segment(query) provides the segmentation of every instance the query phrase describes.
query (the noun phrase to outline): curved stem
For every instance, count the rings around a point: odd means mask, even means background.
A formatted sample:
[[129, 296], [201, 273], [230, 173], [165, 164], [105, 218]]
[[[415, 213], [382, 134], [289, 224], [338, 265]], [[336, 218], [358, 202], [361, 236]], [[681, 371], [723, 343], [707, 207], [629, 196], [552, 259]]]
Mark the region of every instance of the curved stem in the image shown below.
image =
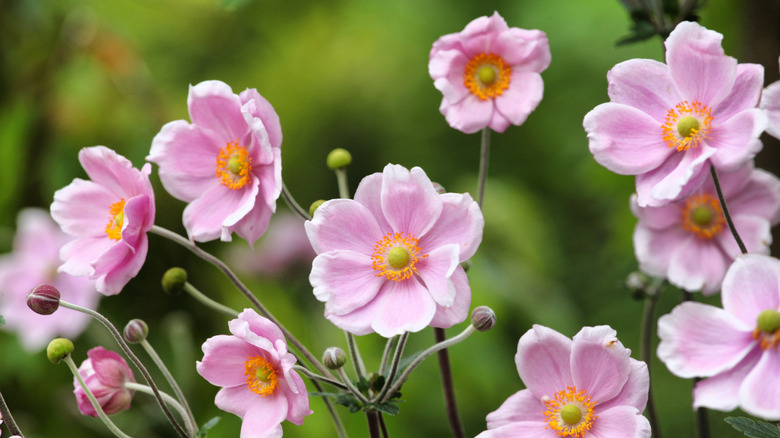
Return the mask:
[[366, 371], [365, 366], [356, 343], [355, 338], [353, 334], [346, 331], [345, 332], [348, 346], [358, 380], [359, 381], [366, 377]]
[[9, 429], [12, 435], [18, 435], [23, 438], [24, 437], [21, 431], [15, 421], [6, 402], [1, 393], [0, 394], [0, 414], [2, 414], [2, 418], [5, 422]]
[[399, 368], [402, 354], [409, 336], [409, 332], [404, 332], [399, 338], [391, 364], [390, 371], [386, 377], [384, 386], [380, 392], [374, 400], [380, 403], [384, 402], [386, 398], [387, 398], [397, 391], [400, 385], [392, 385]]
[[392, 349], [396, 342], [399, 338], [399, 336], [395, 336], [388, 339], [385, 346], [381, 360], [380, 365], [378, 372], [381, 375], [385, 375], [387, 368], [388, 360], [389, 360]]
[[[184, 419], [188, 429], [192, 436], [197, 436], [198, 428], [195, 421], [192, 417], [188, 407], [181, 404], [175, 399], [167, 393], [161, 391], [160, 394], [166, 403], [176, 409], [180, 416]], [[124, 386], [129, 389], [150, 395], [154, 395], [153, 392], [149, 386], [140, 384], [133, 382], [125, 382]]]
[[[641, 335], [641, 360], [645, 362], [649, 376], [651, 373], [652, 349], [652, 340], [653, 328], [655, 325], [654, 314], [661, 288], [664, 282], [664, 279], [658, 279], [645, 290], [645, 305], [642, 316]], [[655, 406], [652, 388], [650, 384], [648, 395], [647, 408], [649, 422], [655, 438], [661, 438], [660, 427], [658, 421], [658, 415]]]
[[346, 374], [342, 366], [336, 370], [341, 379], [344, 384], [349, 390], [359, 401], [365, 405], [369, 403], [369, 401], [352, 382]]
[[[331, 401], [326, 397], [321, 397], [334, 423], [339, 438], [348, 438], [346, 430], [340, 417], [336, 411]], [[312, 380], [312, 384], [314, 385], [318, 392], [323, 392], [321, 386], [317, 380]]]
[[739, 247], [742, 254], [748, 253], [746, 247], [738, 233], [733, 222], [724, 197], [715, 168], [710, 164], [710, 171], [717, 194], [721, 208], [729, 228]]
[[[441, 349], [437, 353], [447, 415], [451, 430], [454, 438], [465, 438], [465, 430], [459, 416], [455, 394], [450, 362], [447, 349]], [[434, 329], [436, 343], [440, 343], [446, 340], [445, 330], [441, 328]]]
[[487, 177], [490, 148], [490, 128], [485, 128], [482, 130], [481, 137], [480, 160], [478, 182], [478, 191], [477, 202], [481, 209], [483, 204], [485, 188]]
[[301, 207], [295, 200], [283, 182], [281, 195], [287, 204], [294, 213], [306, 221], [312, 219], [308, 212]]
[[294, 370], [305, 376], [311, 380], [326, 383], [344, 391], [348, 391], [350, 389], [345, 385], [337, 380], [328, 378], [315, 373], [300, 365], [293, 365]]
[[184, 290], [201, 303], [210, 308], [231, 318], [238, 318], [239, 312], [233, 309], [215, 301], [201, 292], [190, 283], [185, 281]]

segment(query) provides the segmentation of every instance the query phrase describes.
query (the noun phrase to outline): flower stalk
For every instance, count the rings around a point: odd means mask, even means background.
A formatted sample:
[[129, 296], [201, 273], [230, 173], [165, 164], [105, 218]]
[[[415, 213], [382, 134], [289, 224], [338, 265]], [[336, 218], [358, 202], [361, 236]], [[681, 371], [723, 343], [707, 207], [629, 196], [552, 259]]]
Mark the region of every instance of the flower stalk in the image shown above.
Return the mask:
[[[197, 436], [198, 432], [197, 424], [192, 416], [188, 406], [178, 402], [175, 398], [164, 392], [160, 391], [160, 394], [165, 402], [176, 410], [185, 422], [189, 433], [193, 436]], [[149, 386], [132, 382], [125, 382], [124, 386], [129, 389], [154, 396], [154, 393]]]
[[480, 161], [479, 167], [478, 186], [478, 191], [477, 202], [480, 207], [482, 207], [484, 200], [484, 195], [487, 177], [490, 149], [490, 128], [483, 128], [481, 134]]
[[716, 169], [711, 164], [710, 171], [712, 178], [720, 204], [722, 210], [728, 226], [742, 254], [746, 254], [748, 252], [746, 247], [737, 231], [730, 214], [720, 184]]
[[[444, 348], [437, 353], [441, 378], [445, 401], [447, 417], [454, 438], [465, 438], [465, 431], [459, 416], [456, 399], [455, 398], [454, 386], [450, 362], [447, 350]], [[435, 328], [434, 331], [436, 343], [440, 343], [446, 341], [446, 334], [444, 329], [439, 328]], [[468, 326], [473, 328], [473, 325]]]
[[24, 437], [21, 431], [16, 423], [4, 398], [0, 392], [0, 414], [2, 414], [2, 418], [5, 422], [9, 429], [12, 435], [18, 435], [23, 438]]
[[[647, 365], [648, 375], [651, 375], [653, 326], [657, 325], [654, 316], [656, 305], [662, 288], [664, 284], [664, 279], [656, 279], [654, 282], [644, 289], [645, 301], [642, 317], [641, 334], [641, 360]], [[647, 413], [649, 422], [655, 438], [662, 438], [653, 396], [652, 386], [651, 384], [648, 390]]]
[[311, 215], [298, 204], [283, 182], [281, 194], [288, 206], [293, 212], [304, 220], [311, 220]]
[[222, 314], [231, 318], [235, 318], [238, 316], [239, 312], [229, 307], [215, 301], [204, 294], [190, 283], [186, 281], [183, 289], [199, 302], [212, 309]]

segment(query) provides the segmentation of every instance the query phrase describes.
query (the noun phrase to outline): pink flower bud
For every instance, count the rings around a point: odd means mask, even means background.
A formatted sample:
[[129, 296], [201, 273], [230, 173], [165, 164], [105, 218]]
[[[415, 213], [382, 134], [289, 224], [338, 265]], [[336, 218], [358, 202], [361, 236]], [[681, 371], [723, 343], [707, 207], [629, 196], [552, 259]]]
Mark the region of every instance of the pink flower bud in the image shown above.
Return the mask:
[[[127, 382], [135, 382], [133, 374], [126, 362], [119, 354], [101, 347], [96, 347], [88, 351], [88, 359], [83, 362], [79, 368], [79, 373], [105, 413], [110, 415], [128, 409], [130, 405], [134, 391], [128, 389], [123, 385]], [[97, 417], [97, 413], [83, 390], [74, 377], [74, 392], [76, 396], [79, 409], [82, 414]]]
[[27, 297], [27, 303], [28, 307], [38, 314], [45, 315], [49, 315], [55, 312], [59, 308], [60, 292], [54, 286], [47, 284], [41, 284], [31, 290]]

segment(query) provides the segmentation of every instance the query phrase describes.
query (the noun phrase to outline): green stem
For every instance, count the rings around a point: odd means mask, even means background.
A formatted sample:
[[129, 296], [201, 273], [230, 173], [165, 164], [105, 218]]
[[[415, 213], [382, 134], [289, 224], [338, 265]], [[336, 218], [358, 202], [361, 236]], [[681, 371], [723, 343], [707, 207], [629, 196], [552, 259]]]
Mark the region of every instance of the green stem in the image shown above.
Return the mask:
[[392, 360], [389, 373], [386, 377], [384, 386], [380, 392], [374, 400], [379, 403], [382, 403], [399, 389], [401, 385], [393, 385], [396, 376], [400, 365], [400, 363], [404, 348], [409, 336], [409, 332], [404, 332], [400, 337], [396, 347], [395, 353]]
[[342, 366], [336, 370], [341, 379], [344, 384], [349, 390], [359, 401], [365, 405], [369, 403], [369, 401], [352, 382], [347, 375]]
[[185, 281], [184, 290], [201, 303], [210, 308], [231, 318], [238, 318], [239, 312], [233, 309], [215, 301], [201, 292], [190, 283]]
[[385, 375], [387, 368], [388, 363], [392, 349], [396, 342], [399, 338], [399, 336], [395, 336], [388, 339], [385, 346], [381, 360], [380, 364], [379, 371], [378, 371], [380, 375]]
[[24, 437], [21, 431], [16, 423], [6, 402], [1, 393], [0, 394], [0, 414], [2, 414], [2, 418], [5, 422], [9, 429], [12, 435], [18, 435], [22, 438]]
[[300, 217], [305, 220], [310, 220], [311, 218], [308, 212], [301, 207], [295, 200], [283, 182], [281, 195], [286, 202], [292, 211]]
[[355, 338], [353, 334], [346, 331], [344, 331], [347, 341], [348, 346], [358, 380], [365, 378], [366, 374], [366, 369], [358, 348], [356, 342]]
[[[655, 324], [654, 314], [661, 288], [664, 283], [664, 279], [658, 279], [645, 290], [645, 305], [642, 317], [641, 334], [641, 360], [645, 362], [649, 376], [651, 373], [653, 328]], [[658, 420], [658, 415], [655, 406], [651, 384], [649, 388], [647, 406], [648, 418], [654, 438], [661, 438], [661, 431]]]
[[350, 194], [347, 179], [347, 174], [346, 167], [342, 167], [344, 168], [339, 168], [335, 170], [339, 192], [341, 198], [350, 198]]
[[311, 380], [326, 383], [344, 391], [348, 391], [350, 389], [348, 387], [337, 380], [328, 378], [315, 373], [300, 365], [293, 365], [294, 370], [305, 376]]
[[[342, 421], [330, 400], [326, 397], [321, 397], [332, 419], [337, 432], [339, 438], [348, 438], [348, 435], [345, 429]], [[312, 383], [315, 387], [318, 392], [324, 392], [321, 386], [317, 380], [312, 380]]]
[[477, 202], [481, 209], [483, 204], [485, 188], [487, 178], [489, 157], [490, 153], [490, 128], [483, 128], [481, 135], [480, 162], [479, 168], [478, 185], [478, 191]]
[[[188, 430], [192, 436], [196, 436], [198, 431], [197, 425], [189, 410], [189, 408], [181, 404], [174, 398], [168, 394], [161, 391], [160, 394], [165, 402], [174, 408], [185, 421]], [[151, 395], [155, 395], [149, 386], [132, 382], [125, 382], [124, 386], [129, 389]]]
[[722, 191], [716, 169], [711, 164], [710, 171], [721, 208], [729, 228], [740, 249], [741, 253], [745, 254], [748, 252], [746, 247], [738, 233], [733, 222]]

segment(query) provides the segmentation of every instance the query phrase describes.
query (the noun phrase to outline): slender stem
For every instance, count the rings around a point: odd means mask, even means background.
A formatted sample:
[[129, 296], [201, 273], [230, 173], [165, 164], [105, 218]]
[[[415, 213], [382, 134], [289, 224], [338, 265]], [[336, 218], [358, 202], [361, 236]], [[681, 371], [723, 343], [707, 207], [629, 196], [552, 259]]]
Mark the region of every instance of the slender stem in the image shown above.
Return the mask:
[[382, 435], [383, 438], [389, 438], [389, 434], [384, 420], [384, 417], [381, 412], [378, 415], [379, 424], [381, 429]]
[[[189, 408], [181, 404], [174, 398], [168, 394], [161, 391], [160, 394], [166, 403], [176, 409], [180, 416], [185, 420], [188, 430], [192, 436], [196, 436], [198, 431], [197, 425], [189, 410]], [[125, 382], [124, 386], [128, 389], [144, 393], [149, 395], [153, 395], [153, 392], [149, 386], [132, 382]]]
[[63, 360], [77, 380], [80, 386], [87, 396], [100, 419], [114, 435], [120, 438], [132, 438], [119, 429], [105, 413], [97, 400], [84, 381], [77, 368], [72, 358], [68, 355]]
[[0, 414], [2, 414], [2, 418], [5, 422], [9, 429], [12, 435], [18, 435], [23, 438], [24, 438], [22, 433], [15, 421], [7, 404], [1, 393], [0, 394]]
[[[653, 328], [655, 325], [654, 314], [661, 288], [664, 283], [664, 279], [658, 279], [645, 290], [645, 304], [642, 318], [641, 335], [641, 360], [645, 362], [649, 376], [651, 373], [652, 351], [652, 342]], [[654, 438], [661, 438], [661, 430], [658, 421], [658, 415], [655, 406], [652, 389], [652, 384], [649, 388], [647, 406], [648, 418]]]
[[[697, 438], [710, 438], [709, 430], [708, 417], [706, 408], [698, 407], [695, 411], [696, 427]], [[694, 301], [693, 296], [690, 292], [683, 290], [682, 293], [682, 302], [690, 301]], [[693, 387], [695, 388], [696, 384], [702, 379], [697, 377], [693, 379]]]
[[342, 366], [336, 370], [341, 379], [344, 384], [348, 389], [359, 401], [365, 405], [369, 403], [369, 401], [352, 382], [347, 375]]
[[487, 177], [490, 148], [490, 128], [483, 128], [481, 135], [481, 145], [480, 160], [478, 182], [478, 193], [477, 202], [480, 207], [483, 205], [485, 188]]
[[738, 233], [733, 222], [724, 197], [715, 168], [711, 164], [710, 171], [720, 204], [722, 210], [727, 223], [730, 230], [739, 247], [742, 254], [748, 253], [746, 247]]
[[348, 346], [358, 380], [365, 378], [366, 374], [365, 366], [356, 343], [355, 338], [353, 334], [346, 331], [344, 332], [346, 337]]
[[337, 178], [337, 182], [339, 190], [339, 196], [342, 198], [350, 198], [350, 194], [347, 179], [347, 174], [346, 167], [335, 169], [335, 173]]
[[347, 391], [349, 390], [346, 385], [337, 380], [328, 378], [315, 373], [300, 365], [294, 365], [293, 368], [298, 372], [304, 375], [311, 380], [326, 383], [335, 387], [342, 390]]
[[[348, 435], [344, 427], [343, 423], [341, 419], [330, 400], [326, 397], [321, 397], [334, 423], [339, 438], [348, 438]], [[316, 380], [312, 380], [312, 384], [314, 385], [318, 392], [323, 392], [321, 385]]]
[[238, 318], [239, 312], [233, 309], [215, 301], [204, 294], [196, 288], [190, 282], [185, 282], [184, 286], [184, 290], [197, 300], [206, 306], [231, 318]]
[[[146, 339], [142, 339], [140, 344], [151, 358], [170, 385], [181, 405], [182, 409], [180, 413], [188, 425], [188, 429], [191, 435], [197, 435], [198, 429], [195, 419], [187, 400], [173, 376], [153, 347]], [[168, 395], [161, 392], [164, 398]], [[173, 406], [178, 408], [177, 404]]]
[[378, 412], [373, 410], [369, 410], [371, 411], [366, 411], [367, 420], [368, 424], [370, 438], [380, 438], [380, 431], [378, 417]]
[[[437, 353], [447, 415], [451, 430], [454, 438], [465, 438], [465, 430], [459, 416], [455, 394], [450, 362], [447, 349], [441, 349]], [[435, 341], [439, 343], [446, 340], [445, 330], [441, 328], [434, 328]]]
[[305, 220], [310, 220], [311, 218], [308, 212], [301, 207], [295, 200], [283, 182], [281, 195], [288, 205], [292, 211], [300, 217]]
[[238, 278], [226, 264], [214, 256], [203, 250], [187, 239], [173, 232], [155, 225], [149, 231], [171, 240], [185, 247], [199, 257], [217, 267], [236, 287], [252, 304], [256, 308], [258, 312], [278, 326], [288, 341], [319, 371], [324, 375], [329, 377], [333, 377], [329, 370], [317, 360], [315, 356], [276, 319]]
[[124, 340], [123, 336], [109, 320], [101, 314], [93, 310], [76, 305], [60, 299], [60, 305], [89, 315], [105, 326], [115, 339], [127, 357], [131, 360], [142, 375], [154, 393], [155, 397], [163, 412], [171, 423], [178, 434], [183, 437], [188, 436], [177, 420], [175, 418], [164, 402], [157, 387], [148, 371], [138, 357], [132, 351]]
[[396, 347], [395, 353], [393, 357], [389, 372], [385, 379], [385, 383], [381, 391], [373, 400], [381, 404], [387, 398], [397, 391], [400, 386], [396, 387], [393, 383], [397, 374], [404, 348], [409, 336], [409, 332], [405, 332], [400, 337]]
[[378, 372], [381, 375], [385, 375], [385, 374], [392, 349], [396, 342], [399, 338], [399, 336], [395, 336], [388, 339], [385, 346], [381, 360], [380, 365]]

